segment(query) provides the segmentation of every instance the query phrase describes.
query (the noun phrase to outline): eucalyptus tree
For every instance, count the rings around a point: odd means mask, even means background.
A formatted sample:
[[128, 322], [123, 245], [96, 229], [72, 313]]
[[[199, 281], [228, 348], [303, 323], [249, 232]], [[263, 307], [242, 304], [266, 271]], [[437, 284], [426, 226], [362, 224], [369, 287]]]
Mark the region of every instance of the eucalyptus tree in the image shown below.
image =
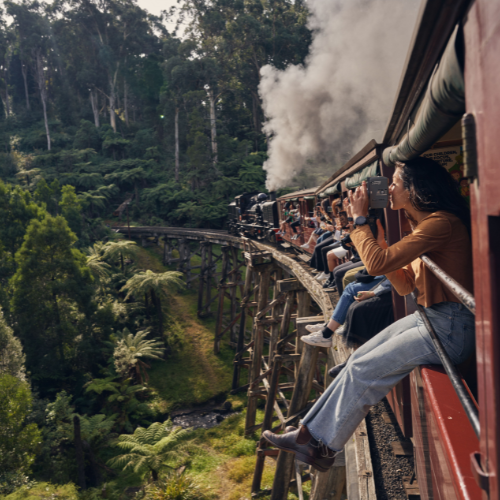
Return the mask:
[[78, 29], [82, 30], [95, 45], [94, 53], [98, 55], [95, 63], [101, 67], [106, 77], [106, 88], [94, 88], [107, 97], [109, 103], [110, 124], [115, 133], [117, 129], [117, 114], [119, 94], [119, 85], [127, 64], [127, 60], [137, 54], [150, 52], [152, 46], [156, 44], [157, 40], [152, 31], [152, 18], [147, 13], [131, 0], [120, 1], [116, 0], [68, 0], [68, 4], [73, 8], [66, 14], [78, 23]]
[[[49, 90], [47, 86], [49, 79], [47, 73], [51, 65], [51, 59], [54, 55], [54, 42], [51, 38], [51, 28], [50, 24], [49, 11], [44, 9], [44, 5], [36, 1], [24, 0], [21, 4], [8, 0], [5, 3], [7, 7], [7, 12], [13, 19], [13, 27], [18, 35], [19, 49], [24, 54], [29, 54], [29, 60], [31, 64], [31, 69], [38, 89], [43, 110], [44, 121], [47, 140], [47, 149], [51, 151], [51, 138], [48, 121], [48, 102]], [[27, 92], [27, 83], [25, 83], [26, 94]]]
[[14, 50], [13, 35], [14, 35], [13, 30], [9, 28], [3, 15], [3, 11], [0, 7], [0, 84], [2, 101], [6, 117], [10, 117], [11, 111], [10, 94], [9, 90], [10, 82], [9, 74], [11, 58]]

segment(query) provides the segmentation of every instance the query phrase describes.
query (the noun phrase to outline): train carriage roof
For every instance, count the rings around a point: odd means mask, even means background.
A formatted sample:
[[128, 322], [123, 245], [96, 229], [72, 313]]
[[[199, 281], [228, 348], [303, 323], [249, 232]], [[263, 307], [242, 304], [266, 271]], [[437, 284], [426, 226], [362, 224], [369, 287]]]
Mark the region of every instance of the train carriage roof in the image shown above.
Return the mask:
[[341, 189], [340, 183], [346, 179], [367, 166], [372, 164], [378, 160], [380, 156], [381, 145], [374, 140], [372, 140], [347, 162], [324, 183], [316, 189], [316, 194], [320, 197], [324, 197], [338, 193], [340, 193]]
[[291, 200], [295, 201], [294, 198], [303, 198], [308, 196], [309, 195], [314, 195], [318, 187], [316, 187], [318, 186], [306, 189], [289, 193], [278, 198], [278, 200]]

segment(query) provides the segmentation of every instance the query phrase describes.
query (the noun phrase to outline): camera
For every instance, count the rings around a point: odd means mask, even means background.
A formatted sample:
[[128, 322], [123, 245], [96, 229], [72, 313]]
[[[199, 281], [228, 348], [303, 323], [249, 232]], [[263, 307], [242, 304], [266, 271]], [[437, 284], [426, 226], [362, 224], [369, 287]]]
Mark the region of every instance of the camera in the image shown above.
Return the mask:
[[378, 235], [377, 219], [380, 219], [383, 224], [384, 219], [382, 210], [388, 206], [389, 198], [388, 188], [389, 184], [389, 179], [381, 176], [374, 177], [368, 177], [366, 181], [369, 200], [369, 213], [367, 219], [367, 223], [376, 239]]

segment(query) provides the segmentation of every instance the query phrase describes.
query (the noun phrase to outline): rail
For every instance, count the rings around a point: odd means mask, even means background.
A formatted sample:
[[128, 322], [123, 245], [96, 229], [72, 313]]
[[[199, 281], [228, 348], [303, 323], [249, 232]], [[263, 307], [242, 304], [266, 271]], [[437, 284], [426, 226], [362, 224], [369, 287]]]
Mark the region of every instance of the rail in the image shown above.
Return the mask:
[[[478, 410], [469, 392], [463, 383], [460, 374], [448, 355], [428, 318], [424, 308], [418, 304], [416, 295], [413, 291], [411, 295], [417, 307], [430, 334], [438, 355], [445, 370], [460, 401], [478, 439], [480, 436], [480, 426]], [[420, 258], [429, 269], [462, 303], [468, 310], [475, 314], [475, 298], [457, 282], [447, 274], [434, 262], [429, 257], [424, 254]]]

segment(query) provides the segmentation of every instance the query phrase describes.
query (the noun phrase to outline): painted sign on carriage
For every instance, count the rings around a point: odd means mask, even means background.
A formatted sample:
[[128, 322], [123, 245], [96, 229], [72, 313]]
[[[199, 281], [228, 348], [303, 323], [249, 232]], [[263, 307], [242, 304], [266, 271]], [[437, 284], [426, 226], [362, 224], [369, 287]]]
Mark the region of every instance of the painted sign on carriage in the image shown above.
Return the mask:
[[433, 149], [426, 152], [422, 156], [430, 158], [436, 161], [446, 168], [451, 175], [459, 184], [461, 193], [469, 203], [469, 185], [467, 179], [463, 178], [464, 167], [462, 146], [452, 146], [450, 147], [446, 147]]

